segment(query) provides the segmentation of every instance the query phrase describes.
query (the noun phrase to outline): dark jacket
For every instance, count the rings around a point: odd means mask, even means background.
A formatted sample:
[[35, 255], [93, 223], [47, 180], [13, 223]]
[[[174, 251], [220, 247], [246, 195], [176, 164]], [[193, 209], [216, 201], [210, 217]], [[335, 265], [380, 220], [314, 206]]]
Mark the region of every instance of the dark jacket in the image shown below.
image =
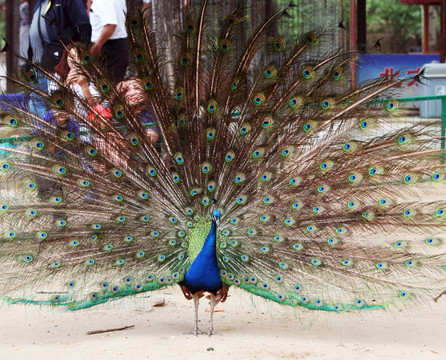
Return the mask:
[[[91, 26], [87, 12], [82, 0], [50, 0], [50, 6], [47, 12], [45, 14], [45, 9], [42, 9], [42, 14], [46, 20], [46, 25], [49, 37], [52, 43], [56, 43], [60, 40], [66, 44], [72, 41], [78, 41], [87, 44], [91, 38]], [[42, 0], [36, 0], [34, 5], [33, 14], [39, 9]]]

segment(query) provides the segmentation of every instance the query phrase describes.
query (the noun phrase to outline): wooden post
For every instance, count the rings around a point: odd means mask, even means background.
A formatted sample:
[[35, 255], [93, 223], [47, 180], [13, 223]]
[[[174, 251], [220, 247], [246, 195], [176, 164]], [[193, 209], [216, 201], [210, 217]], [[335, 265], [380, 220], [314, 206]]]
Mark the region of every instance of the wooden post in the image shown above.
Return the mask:
[[[350, 9], [351, 37], [351, 51], [356, 51], [357, 49], [357, 17], [356, 4], [356, 0], [350, 0]], [[350, 63], [351, 82], [350, 83], [351, 89], [354, 89], [356, 86], [356, 61], [355, 57], [353, 57]]]
[[440, 21], [441, 27], [440, 32], [441, 30], [440, 41], [440, 63], [445, 63], [446, 42], [446, 0], [441, 0], [441, 17]]
[[366, 36], [367, 38], [366, 23], [366, 0], [358, 0], [357, 3], [357, 49], [361, 52], [365, 52], [367, 47], [367, 43]]
[[427, 4], [423, 4], [423, 53], [425, 53], [429, 52], [429, 5]]
[[[16, 74], [18, 65], [18, 60], [16, 55], [19, 53], [19, 23], [20, 25], [19, 16], [19, 2], [14, 0], [5, 0], [6, 10], [6, 40], [9, 45], [9, 49], [6, 53], [6, 62], [7, 76], [10, 77], [14, 76]], [[15, 90], [12, 82], [7, 81], [7, 85], [6, 90], [9, 93], [13, 93]]]

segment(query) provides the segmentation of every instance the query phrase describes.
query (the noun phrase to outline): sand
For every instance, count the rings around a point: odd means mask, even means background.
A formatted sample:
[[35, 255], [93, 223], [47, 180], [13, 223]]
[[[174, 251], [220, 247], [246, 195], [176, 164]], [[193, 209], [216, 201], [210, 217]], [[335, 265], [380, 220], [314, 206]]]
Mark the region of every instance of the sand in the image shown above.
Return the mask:
[[[4, 303], [0, 305], [0, 360], [29, 359], [33, 360], [50, 359], [180, 359], [335, 359], [446, 359], [446, 296], [422, 308], [406, 308], [402, 310], [378, 310], [365, 313], [347, 313], [341, 314], [290, 309], [256, 298], [237, 289], [231, 289], [231, 296], [223, 306], [224, 312], [215, 313], [215, 328], [218, 334], [211, 337], [204, 335], [196, 337], [186, 334], [193, 326], [193, 303], [184, 299], [178, 286], [152, 293], [149, 297], [129, 298], [97, 306], [83, 311], [73, 312], [58, 308], [18, 305], [10, 306]], [[123, 327], [134, 324], [132, 329], [87, 336], [88, 331]], [[200, 308], [201, 328], [206, 329], [209, 314], [205, 312], [206, 304], [204, 300]], [[161, 299], [165, 299], [165, 305], [158, 307], [151, 306]]]

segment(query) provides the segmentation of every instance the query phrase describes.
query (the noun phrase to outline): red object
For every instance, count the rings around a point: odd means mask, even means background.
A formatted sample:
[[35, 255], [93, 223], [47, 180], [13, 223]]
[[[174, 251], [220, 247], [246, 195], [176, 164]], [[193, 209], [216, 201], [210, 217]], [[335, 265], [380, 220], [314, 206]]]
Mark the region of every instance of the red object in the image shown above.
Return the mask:
[[[106, 108], [102, 105], [96, 105], [93, 109], [101, 116], [105, 118], [111, 118], [113, 115], [110, 109], [108, 108]], [[88, 114], [88, 118], [91, 119], [92, 119], [97, 116], [96, 113], [91, 112]]]
[[[392, 67], [388, 68], [386, 67], [384, 72], [379, 74], [380, 77], [385, 77], [387, 81], [393, 80], [394, 78], [400, 74], [400, 71], [394, 72], [394, 68]], [[395, 87], [401, 87], [401, 84], [396, 84]]]
[[60, 75], [63, 79], [66, 79], [70, 70], [70, 68], [68, 64], [68, 56], [66, 51], [64, 49], [64, 51], [60, 60], [58, 64], [56, 65], [54, 69], [56, 73]]

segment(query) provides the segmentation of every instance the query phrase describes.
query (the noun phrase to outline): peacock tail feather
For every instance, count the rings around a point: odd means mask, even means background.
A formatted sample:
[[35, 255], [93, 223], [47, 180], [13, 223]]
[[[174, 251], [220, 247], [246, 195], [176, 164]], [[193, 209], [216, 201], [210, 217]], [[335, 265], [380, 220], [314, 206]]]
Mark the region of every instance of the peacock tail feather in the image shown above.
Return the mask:
[[[375, 79], [350, 90], [345, 85], [354, 51], [327, 51], [328, 29], [304, 34], [297, 40], [266, 37], [266, 30], [290, 16], [285, 8], [266, 20], [244, 41], [238, 30], [245, 18], [241, 5], [221, 19], [218, 32], [213, 30], [206, 15], [212, 5], [206, 0], [199, 6], [186, 7], [172, 79], [168, 76], [163, 45], [157, 42], [153, 25], [146, 13], [129, 17], [127, 23], [131, 53], [131, 82], [140, 89], [140, 101], [151, 108], [143, 120], [122, 90], [122, 84], [112, 84], [86, 48], [78, 48], [78, 71], [96, 87], [107, 110], [99, 111], [57, 77], [34, 64], [14, 82], [48, 108], [55, 120], [67, 113], [72, 122], [89, 130], [85, 133], [69, 129], [18, 107], [3, 115], [3, 126], [10, 134], [25, 134], [28, 138], [10, 151], [10, 157], [0, 160], [0, 182], [17, 184], [14, 191], [1, 191], [0, 210], [0, 292], [8, 303], [50, 304], [74, 310], [183, 282], [185, 275], [199, 255], [211, 228], [213, 209], [221, 211], [215, 247], [221, 281], [278, 303], [317, 310], [340, 311], [381, 308], [390, 303], [420, 302], [437, 295], [446, 288], [446, 260], [443, 235], [446, 216], [446, 201], [441, 199], [445, 174], [440, 152], [431, 146], [438, 136], [428, 126], [401, 125], [385, 134], [377, 131], [384, 122], [397, 121], [399, 103], [394, 99], [396, 87], [407, 80], [403, 77]], [[35, 84], [45, 81], [55, 82], [57, 89], [48, 94]], [[160, 141], [153, 142], [150, 128], [160, 134]]]

